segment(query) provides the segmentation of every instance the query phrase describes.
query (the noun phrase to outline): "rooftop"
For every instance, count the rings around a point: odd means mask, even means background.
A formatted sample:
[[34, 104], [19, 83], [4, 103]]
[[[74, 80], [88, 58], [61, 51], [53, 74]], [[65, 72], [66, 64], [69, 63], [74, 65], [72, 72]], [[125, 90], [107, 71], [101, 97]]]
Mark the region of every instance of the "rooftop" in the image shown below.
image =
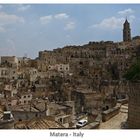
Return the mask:
[[41, 118], [43, 119], [38, 119], [30, 121], [27, 126], [29, 129], [45, 129], [60, 128], [64, 128], [64, 127], [55, 121], [46, 119], [47, 118]]
[[49, 106], [51, 108], [53, 108], [61, 110], [71, 108], [70, 106], [63, 104], [59, 104], [52, 102], [54, 103], [50, 103]]
[[39, 110], [30, 105], [17, 105], [15, 106], [11, 106], [11, 110], [14, 111], [20, 111], [23, 112], [21, 111], [30, 112], [39, 112]]
[[58, 128], [64, 128], [64, 127], [55, 121], [49, 118], [45, 117], [46, 118], [40, 118], [39, 120], [39, 118], [31, 120], [32, 121], [25, 121], [19, 122], [15, 124], [15, 128], [20, 129], [51, 129], [55, 128], [53, 129]]
[[95, 90], [82, 88], [78, 88], [77, 87], [76, 92], [83, 93], [91, 93], [96, 94], [97, 92]]

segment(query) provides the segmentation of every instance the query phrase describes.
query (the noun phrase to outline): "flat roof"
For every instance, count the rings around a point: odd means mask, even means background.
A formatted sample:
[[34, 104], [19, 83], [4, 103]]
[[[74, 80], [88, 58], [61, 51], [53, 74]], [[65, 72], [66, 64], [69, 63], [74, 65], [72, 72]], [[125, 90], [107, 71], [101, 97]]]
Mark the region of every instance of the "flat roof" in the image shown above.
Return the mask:
[[27, 112], [39, 112], [39, 110], [38, 110], [32, 106], [30, 108], [30, 105], [15, 105], [17, 106], [12, 106], [11, 109], [12, 111], [16, 111]]

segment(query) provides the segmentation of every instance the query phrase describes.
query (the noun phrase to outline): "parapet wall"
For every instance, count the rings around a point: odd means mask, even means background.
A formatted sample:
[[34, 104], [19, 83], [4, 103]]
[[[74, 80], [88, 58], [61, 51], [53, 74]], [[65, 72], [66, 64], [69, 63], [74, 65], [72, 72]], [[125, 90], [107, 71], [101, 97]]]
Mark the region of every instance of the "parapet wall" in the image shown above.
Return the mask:
[[103, 122], [107, 121], [119, 113], [120, 107], [121, 106], [117, 106], [113, 108], [103, 112], [102, 115], [102, 120]]

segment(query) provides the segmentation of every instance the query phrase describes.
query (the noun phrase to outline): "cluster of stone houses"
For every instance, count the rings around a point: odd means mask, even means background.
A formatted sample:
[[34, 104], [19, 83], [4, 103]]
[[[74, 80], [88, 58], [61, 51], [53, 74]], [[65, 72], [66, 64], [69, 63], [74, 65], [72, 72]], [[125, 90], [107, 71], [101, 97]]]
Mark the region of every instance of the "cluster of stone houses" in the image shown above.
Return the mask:
[[[85, 117], [85, 116], [89, 118], [89, 122], [94, 122], [102, 113], [102, 112], [116, 107], [117, 100], [126, 99], [128, 90], [127, 83], [123, 82], [123, 77], [124, 73], [133, 63], [135, 59], [137, 46], [140, 46], [140, 37], [135, 37], [131, 40], [127, 40], [128, 36], [124, 41], [115, 43], [111, 41], [91, 42], [82, 46], [67, 46], [63, 48], [54, 49], [53, 51], [40, 51], [39, 55], [36, 59], [32, 59], [24, 57], [8, 56], [1, 56], [0, 63], [0, 105], [5, 107], [2, 114], [4, 117], [4, 111], [10, 111], [14, 119], [14, 128], [24, 128], [28, 129], [33, 128], [39, 128], [42, 126], [37, 126], [38, 120], [40, 123], [45, 122], [46, 128], [53, 128], [57, 126], [61, 128], [73, 128], [78, 120]], [[55, 126], [47, 125], [49, 122]], [[101, 122], [101, 118], [97, 121]]]
[[68, 75], [69, 69], [69, 65], [61, 64], [54, 65], [54, 66], [50, 65], [48, 71], [46, 72], [40, 72], [36, 67], [32, 67], [31, 64], [32, 60], [27, 58], [18, 58], [14, 56], [2, 56], [1, 58], [0, 71], [0, 105], [5, 106], [6, 106], [6, 110], [3, 110], [2, 116], [4, 116], [4, 111], [10, 111], [12, 115], [13, 113], [14, 121], [15, 123], [23, 121], [28, 121], [37, 118], [43, 118], [47, 116], [51, 116], [52, 117], [54, 122], [57, 121], [63, 126], [68, 127], [72, 119], [71, 118], [74, 113], [73, 114], [74, 109], [72, 100], [69, 104], [69, 101], [66, 102], [62, 104], [63, 103], [56, 103], [54, 99], [50, 102], [49, 98], [52, 98], [48, 96], [50, 96], [54, 94], [50, 89], [48, 85], [49, 85], [49, 79], [51, 71], [59, 74], [63, 77], [63, 73]]

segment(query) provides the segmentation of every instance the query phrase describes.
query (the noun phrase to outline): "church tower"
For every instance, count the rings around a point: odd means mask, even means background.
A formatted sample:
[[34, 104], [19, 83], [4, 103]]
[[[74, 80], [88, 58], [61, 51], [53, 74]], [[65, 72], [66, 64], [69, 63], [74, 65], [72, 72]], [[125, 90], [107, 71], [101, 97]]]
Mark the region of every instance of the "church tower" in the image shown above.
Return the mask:
[[124, 25], [123, 23], [123, 41], [126, 42], [127, 42], [131, 41], [131, 33], [130, 24], [127, 20], [126, 18]]

